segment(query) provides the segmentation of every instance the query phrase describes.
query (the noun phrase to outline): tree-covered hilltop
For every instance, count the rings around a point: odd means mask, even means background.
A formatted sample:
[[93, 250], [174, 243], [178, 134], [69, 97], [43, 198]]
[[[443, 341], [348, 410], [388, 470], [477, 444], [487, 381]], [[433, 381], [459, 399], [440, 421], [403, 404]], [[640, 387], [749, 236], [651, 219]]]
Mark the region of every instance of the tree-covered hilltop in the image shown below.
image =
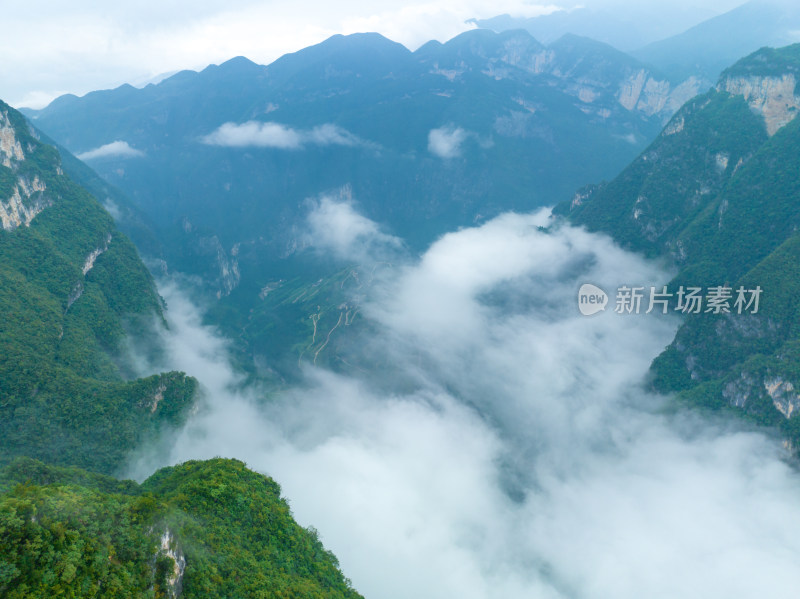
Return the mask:
[[60, 155], [55, 148], [40, 141], [20, 113], [0, 102], [0, 221], [0, 376], [0, 462], [23, 454], [59, 464], [77, 465], [110, 474], [121, 466], [129, 451], [167, 424], [178, 425], [195, 392], [196, 382], [180, 372], [132, 380], [122, 352], [126, 331], [144, 332], [162, 315], [162, 306], [151, 277], [130, 241], [116, 229], [112, 218], [92, 196], [63, 173]]
[[141, 485], [71, 468], [55, 467], [21, 457], [0, 471], [0, 537], [0, 595], [9, 599], [45, 597], [184, 597], [323, 598], [360, 598], [340, 572], [336, 558], [322, 546], [313, 529], [305, 530], [293, 521], [288, 505], [280, 496], [280, 487], [273, 480], [248, 470], [240, 461], [219, 459], [188, 463], [159, 471]]
[[715, 89], [686, 103], [647, 150], [611, 182], [585, 188], [557, 211], [591, 230], [607, 232], [621, 245], [654, 256], [669, 256], [681, 269], [669, 287], [687, 286], [762, 289], [758, 313], [705, 313], [688, 315], [671, 345], [652, 364], [655, 388], [665, 392], [675, 391], [695, 403], [712, 408], [735, 407], [759, 422], [778, 425], [798, 448], [800, 444], [800, 375], [798, 368], [800, 337], [800, 185], [800, 120], [794, 119], [800, 106], [797, 77], [800, 72], [800, 44], [779, 49], [763, 48], [725, 71]]

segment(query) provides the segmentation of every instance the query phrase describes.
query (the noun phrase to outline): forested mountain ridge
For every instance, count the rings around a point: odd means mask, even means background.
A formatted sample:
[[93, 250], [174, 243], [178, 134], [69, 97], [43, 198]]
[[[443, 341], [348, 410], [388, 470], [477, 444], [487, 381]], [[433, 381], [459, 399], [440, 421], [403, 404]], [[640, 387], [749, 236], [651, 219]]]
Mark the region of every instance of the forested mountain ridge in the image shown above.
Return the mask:
[[336, 558], [323, 548], [313, 529], [305, 530], [295, 523], [275, 481], [248, 470], [240, 461], [219, 459], [187, 463], [158, 471], [141, 485], [71, 468], [57, 467], [20, 457], [0, 471], [0, 545], [0, 594], [10, 599], [63, 596], [70, 597], [204, 598], [209, 597], [281, 597], [351, 599], [360, 598], [340, 572]]
[[0, 213], [3, 229], [0, 234], [0, 304], [4, 315], [0, 327], [0, 455], [4, 461], [15, 455], [27, 455], [62, 464], [78, 465], [110, 473], [121, 467], [128, 451], [166, 423], [177, 424], [193, 397], [196, 382], [179, 372], [133, 380], [122, 353], [127, 329], [145, 329], [161, 316], [162, 306], [152, 279], [131, 242], [115, 228], [114, 221], [92, 196], [65, 176], [57, 149], [38, 140], [22, 115], [5, 104], [0, 104], [0, 160]]
[[611, 234], [621, 245], [655, 256], [667, 256], [681, 269], [670, 287], [688, 286], [762, 289], [758, 314], [719, 313], [688, 315], [671, 346], [653, 362], [654, 385], [661, 391], [678, 391], [691, 400], [710, 407], [733, 406], [760, 421], [780, 425], [794, 442], [800, 441], [800, 383], [797, 366], [800, 272], [797, 268], [800, 244], [800, 122], [796, 118], [800, 97], [797, 88], [800, 44], [778, 49], [763, 48], [724, 71], [715, 89], [689, 102], [674, 117], [651, 146], [613, 181], [580, 190], [569, 204], [558, 208], [575, 223]]

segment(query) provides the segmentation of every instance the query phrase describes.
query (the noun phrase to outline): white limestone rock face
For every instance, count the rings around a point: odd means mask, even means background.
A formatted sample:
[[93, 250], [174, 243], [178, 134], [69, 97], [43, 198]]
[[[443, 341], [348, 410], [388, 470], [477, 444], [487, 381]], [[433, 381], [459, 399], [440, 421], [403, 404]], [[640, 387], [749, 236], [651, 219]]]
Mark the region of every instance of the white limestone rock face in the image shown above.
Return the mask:
[[[53, 202], [45, 195], [46, 185], [38, 176], [18, 176], [10, 194], [5, 197], [0, 197], [0, 225], [4, 231], [11, 231], [21, 226], [29, 226], [31, 222], [38, 214]], [[7, 111], [0, 111], [0, 164], [13, 172], [17, 172], [19, 163], [26, 159], [25, 152], [18, 138], [17, 133], [10, 119]]]
[[170, 598], [175, 599], [181, 595], [186, 563], [185, 555], [179, 547], [175, 538], [169, 528], [166, 528], [164, 532], [161, 536], [159, 549], [155, 557], [164, 556], [172, 561], [172, 570], [167, 577], [167, 593]]
[[617, 100], [622, 107], [629, 111], [636, 111], [648, 116], [660, 115], [665, 122], [687, 101], [699, 93], [703, 83], [695, 77], [691, 77], [679, 84], [674, 86], [665, 80], [656, 79], [646, 69], [640, 69], [626, 78], [620, 85], [617, 94]]
[[0, 113], [0, 159], [3, 165], [10, 168], [15, 161], [22, 161], [25, 157], [20, 143], [16, 137], [16, 133], [10, 121], [7, 110]]
[[792, 383], [779, 376], [764, 380], [764, 386], [767, 393], [773, 401], [773, 405], [788, 419], [800, 406], [800, 396]]
[[723, 395], [733, 407], [745, 408], [751, 400], [764, 393], [770, 398], [775, 408], [788, 420], [800, 407], [800, 394], [792, 382], [782, 375], [769, 375], [765, 377], [757, 377], [750, 373], [742, 372], [738, 378], [731, 381], [724, 387]]
[[22, 226], [29, 226], [31, 222], [38, 214], [52, 203], [45, 195], [46, 186], [37, 176], [30, 180], [22, 177], [18, 179], [10, 198], [0, 198], [0, 222], [4, 231], [10, 231]]
[[734, 95], [740, 95], [744, 97], [751, 109], [764, 119], [768, 135], [772, 136], [779, 130], [795, 118], [800, 107], [800, 97], [795, 95], [796, 77], [792, 74], [784, 74], [780, 76], [744, 76], [728, 77], [721, 81], [717, 87], [718, 91], [724, 91]]
[[98, 257], [107, 251], [112, 239], [111, 234], [107, 234], [102, 245], [93, 250], [86, 258], [82, 267], [82, 272], [84, 276], [92, 269]]

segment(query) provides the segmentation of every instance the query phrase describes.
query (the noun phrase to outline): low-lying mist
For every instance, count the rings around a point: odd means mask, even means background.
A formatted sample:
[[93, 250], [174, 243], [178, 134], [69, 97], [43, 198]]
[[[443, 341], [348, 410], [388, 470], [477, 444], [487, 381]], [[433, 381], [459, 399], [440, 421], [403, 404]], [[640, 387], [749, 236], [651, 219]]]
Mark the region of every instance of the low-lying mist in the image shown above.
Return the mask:
[[[663, 285], [671, 276], [657, 266], [614, 246], [607, 238], [564, 226], [547, 231], [548, 213], [503, 215], [485, 224], [445, 235], [418, 258], [397, 258], [397, 240], [364, 223], [352, 207], [324, 201], [317, 208], [338, 214], [333, 221], [312, 213], [308, 227], [336, 225], [339, 230], [310, 238], [334, 241], [337, 255], [368, 246], [380, 257], [382, 241], [396, 261], [369, 289], [359, 317], [369, 320], [372, 333], [359, 340], [365, 356], [380, 356], [382, 371], [342, 374], [306, 365], [303, 383], [265, 401], [257, 389], [244, 389], [229, 364], [226, 341], [201, 323], [202, 314], [174, 282], [162, 282], [160, 291], [168, 301], [167, 366], [193, 374], [205, 387], [205, 402], [163, 452], [141, 452], [130, 473], [141, 479], [160, 466], [195, 458], [236, 457], [279, 481], [299, 523], [316, 527], [356, 587], [367, 598], [556, 598], [795, 597], [800, 584], [800, 476], [787, 463], [780, 441], [732, 421], [677, 409], [670, 399], [649, 395], [643, 389], [650, 361], [670, 342], [680, 322], [669, 316], [614, 314], [613, 307], [587, 318], [577, 310], [577, 289], [587, 281], [610, 291], [622, 285]], [[374, 237], [348, 246], [347, 230]]]

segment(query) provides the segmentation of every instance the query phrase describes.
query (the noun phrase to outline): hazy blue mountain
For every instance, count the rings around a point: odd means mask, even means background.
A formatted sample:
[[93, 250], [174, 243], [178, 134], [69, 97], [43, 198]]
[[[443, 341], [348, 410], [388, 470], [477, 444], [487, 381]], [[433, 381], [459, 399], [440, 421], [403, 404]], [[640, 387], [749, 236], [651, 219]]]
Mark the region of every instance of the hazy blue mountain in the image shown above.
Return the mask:
[[692, 13], [693, 22], [687, 20], [686, 11], [675, 10], [685, 15], [683, 19], [664, 7], [656, 17], [650, 7], [632, 8], [626, 11], [583, 7], [534, 18], [513, 18], [508, 15], [474, 21], [478, 26], [495, 31], [524, 29], [543, 42], [550, 43], [566, 34], [575, 34], [592, 38], [629, 52], [631, 56], [657, 69], [672, 82], [679, 83], [690, 78], [696, 79], [701, 90], [711, 87], [721, 72], [737, 60], [764, 46], [778, 47], [800, 41], [800, 6], [788, 0], [752, 0], [720, 15], [709, 14], [705, 20], [701, 20], [697, 12]]
[[633, 50], [676, 34], [713, 15], [707, 10], [696, 8], [690, 12], [680, 7], [662, 6], [656, 10], [646, 5], [640, 6], [629, 3], [623, 9], [616, 7], [609, 8], [580, 6], [536, 17], [515, 17], [505, 14], [486, 19], [472, 19], [473, 23], [480, 27], [499, 32], [518, 29], [524, 29], [543, 42], [548, 44], [567, 34], [585, 36], [611, 45], [623, 51]]
[[[143, 89], [126, 86], [81, 97], [63, 96], [41, 111], [26, 111], [37, 127], [90, 164], [112, 188], [120, 188], [140, 214], [129, 229], [138, 242], [151, 222], [156, 236], [145, 244], [174, 270], [200, 276], [221, 301], [212, 311], [215, 321], [257, 353], [275, 358], [275, 338], [268, 335], [287, 308], [272, 304], [280, 296], [292, 297], [292, 286], [264, 301], [263, 290], [291, 280], [299, 290], [343, 268], [304, 257], [304, 220], [310, 209], [309, 200], [325, 194], [351, 198], [363, 214], [415, 247], [422, 247], [447, 230], [481, 221], [506, 210], [528, 210], [566, 198], [581, 184], [613, 176], [653, 138], [673, 112], [698, 90], [693, 80], [679, 85], [606, 44], [568, 35], [546, 47], [524, 31], [474, 30], [443, 44], [432, 41], [414, 52], [377, 34], [340, 35], [262, 67], [240, 57], [198, 73], [186, 71]], [[297, 313], [295, 331], [305, 331], [310, 313]], [[309, 344], [305, 337], [285, 341], [289, 346]]]
[[377, 34], [336, 36], [319, 45], [285, 56], [265, 68], [240, 57], [198, 73], [184, 72], [142, 90], [127, 86], [77, 97], [63, 96], [41, 111], [26, 112], [51, 137], [89, 162], [109, 183], [121, 189], [156, 228], [159, 245], [172, 269], [201, 275], [224, 298], [241, 284], [247, 296], [239, 305], [249, 305], [264, 286], [297, 270], [285, 260], [302, 245], [298, 233], [310, 198], [346, 189], [366, 216], [419, 247], [443, 232], [507, 210], [527, 210], [566, 198], [576, 186], [614, 175], [653, 137], [676, 108], [697, 91], [692, 82], [677, 87], [633, 59], [605, 45], [572, 35], [545, 47], [524, 31], [496, 33], [477, 29], [443, 44], [431, 42], [413, 53]]
[[582, 189], [562, 210], [576, 223], [611, 234], [621, 245], [657, 256], [668, 256], [681, 270], [670, 286], [724, 287], [762, 290], [758, 313], [689, 314], [672, 344], [653, 364], [654, 382], [659, 391], [681, 391], [685, 397], [708, 407], [732, 406], [763, 422], [780, 425], [797, 446], [800, 439], [800, 402], [797, 360], [800, 338], [797, 296], [800, 289], [800, 236], [800, 120], [796, 119], [800, 101], [796, 83], [800, 80], [800, 43], [782, 49], [761, 49], [723, 72], [716, 88], [684, 105], [650, 147], [611, 182]]
[[752, 0], [728, 12], [705, 21], [680, 34], [652, 43], [631, 53], [644, 62], [654, 65], [674, 79], [682, 79], [693, 75], [712, 82], [730, 64], [764, 46], [778, 47], [800, 41], [800, 4], [783, 0]]
[[[615, 174], [692, 92], [674, 89], [627, 57], [587, 41], [572, 40], [546, 49], [524, 33], [469, 32], [444, 45], [428, 44], [414, 54], [376, 34], [337, 37], [262, 67], [241, 58], [196, 73], [184, 72], [141, 91], [128, 86], [79, 98], [64, 96], [42, 111], [28, 111], [39, 127], [72, 152], [80, 154], [121, 140], [144, 155], [107, 153], [89, 160], [99, 173], [126, 192], [147, 215], [165, 228], [187, 219], [194, 228], [213, 229], [226, 251], [266, 234], [272, 239], [297, 217], [297, 205], [307, 198], [348, 185], [369, 216], [421, 242], [450, 227], [509, 208], [521, 209], [549, 203], [567, 195], [576, 185]], [[201, 141], [226, 122], [245, 123], [252, 120], [280, 124], [308, 137], [301, 147], [222, 147]], [[456, 133], [452, 156], [443, 157], [428, 150], [429, 133], [436, 129]], [[620, 63], [571, 75], [569, 63]]]

